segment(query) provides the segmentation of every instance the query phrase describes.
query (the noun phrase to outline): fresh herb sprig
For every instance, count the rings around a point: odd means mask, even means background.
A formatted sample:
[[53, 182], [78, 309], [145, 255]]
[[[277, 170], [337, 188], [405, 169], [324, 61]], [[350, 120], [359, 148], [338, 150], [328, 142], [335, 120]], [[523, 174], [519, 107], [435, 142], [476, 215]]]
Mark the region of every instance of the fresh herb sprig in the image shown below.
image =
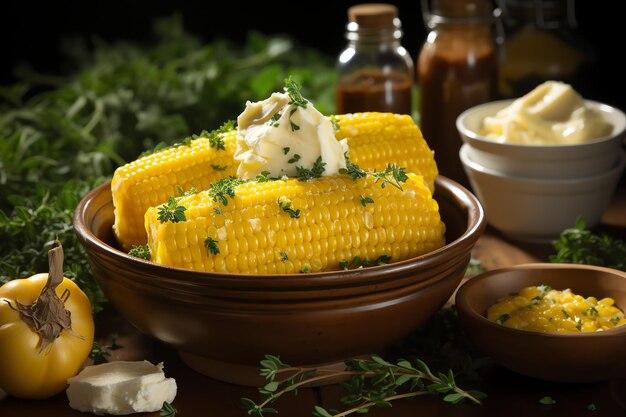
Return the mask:
[[345, 270], [357, 268], [361, 267], [365, 267], [378, 266], [388, 264], [391, 262], [391, 256], [387, 255], [382, 255], [374, 260], [369, 260], [369, 258], [363, 258], [356, 256], [350, 261], [339, 261], [339, 267]]
[[586, 223], [583, 218], [579, 218], [574, 227], [564, 230], [557, 241], [556, 239], [552, 244], [557, 253], [549, 257], [550, 262], [571, 263], [584, 264], [602, 266], [620, 270], [626, 271], [626, 241], [620, 240], [604, 234], [598, 234], [586, 229]]
[[332, 370], [321, 368], [293, 367], [282, 362], [278, 356], [268, 355], [260, 362], [261, 367], [260, 373], [266, 380], [266, 384], [258, 390], [262, 397], [259, 403], [247, 398], [242, 398], [240, 402], [250, 416], [261, 417], [279, 412], [270, 406], [276, 400], [285, 394], [291, 392], [295, 393], [303, 385], [341, 377], [350, 378], [341, 385], [348, 393], [339, 401], [347, 407], [345, 411], [329, 410], [319, 406], [314, 407], [313, 415], [317, 417], [336, 417], [367, 413], [371, 407], [389, 407], [393, 401], [424, 395], [444, 395], [443, 401], [456, 404], [464, 400], [480, 405], [486, 394], [478, 391], [466, 391], [457, 387], [453, 371], [433, 373], [426, 363], [418, 359], [412, 362], [402, 359], [393, 364], [376, 355], [372, 355], [367, 359], [350, 359], [345, 361], [345, 370]]
[[406, 172], [404, 167], [400, 167], [395, 164], [390, 164], [388, 163], [383, 171], [367, 171], [362, 169], [357, 165], [349, 161], [346, 161], [346, 167], [339, 170], [340, 174], [346, 174], [355, 180], [368, 176], [375, 178], [375, 183], [381, 182], [381, 188], [385, 188], [389, 184], [400, 190], [403, 190], [402, 186], [408, 179]]
[[293, 105], [298, 107], [307, 108], [308, 104], [308, 100], [304, 98], [301, 92], [301, 86], [290, 76], [284, 80], [284, 90], [290, 98], [290, 102], [287, 104]]
[[326, 163], [322, 161], [321, 156], [316, 159], [313, 165], [310, 169], [298, 166], [296, 166], [297, 178], [301, 181], [306, 181], [318, 178], [322, 176], [325, 170]]
[[232, 177], [227, 178], [223, 178], [211, 184], [208, 193], [211, 198], [215, 201], [219, 201], [222, 205], [226, 206], [228, 205], [228, 201], [227, 197], [234, 198], [235, 196], [234, 188], [248, 181], [243, 179]]
[[158, 215], [157, 219], [162, 223], [169, 222], [175, 223], [182, 222], [186, 221], [186, 214], [185, 216], [186, 207], [179, 205], [177, 200], [175, 197], [169, 196], [168, 202], [158, 207]]
[[147, 244], [145, 245], [133, 245], [133, 247], [129, 250], [128, 255], [136, 257], [142, 259], [146, 260], [150, 260], [151, 259], [151, 255], [150, 250], [148, 245]]
[[171, 405], [173, 404], [171, 404], [166, 401], [163, 404], [159, 414], [160, 417], [176, 417], [178, 412], [178, 410]]
[[282, 201], [279, 197], [277, 201], [279, 207], [285, 212], [289, 214], [291, 218], [299, 218], [301, 213], [300, 209], [296, 209], [294, 210], [291, 206], [291, 201], [283, 200]]
[[207, 253], [210, 255], [216, 255], [220, 253], [220, 251], [218, 245], [219, 241], [209, 236], [205, 239], [204, 243], [206, 248], [207, 248]]
[[93, 360], [93, 364], [96, 365], [108, 362], [112, 351], [122, 348], [123, 346], [117, 344], [117, 335], [112, 335], [111, 345], [103, 345], [96, 341], [93, 342], [91, 352], [90, 350], [89, 357]]

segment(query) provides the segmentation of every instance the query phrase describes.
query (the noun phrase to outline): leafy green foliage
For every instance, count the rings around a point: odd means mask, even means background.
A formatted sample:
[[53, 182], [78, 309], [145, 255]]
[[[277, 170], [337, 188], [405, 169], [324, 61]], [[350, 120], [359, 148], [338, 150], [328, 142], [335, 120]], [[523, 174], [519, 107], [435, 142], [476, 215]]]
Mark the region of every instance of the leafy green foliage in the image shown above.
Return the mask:
[[350, 379], [340, 384], [346, 393], [339, 401], [347, 407], [346, 411], [328, 410], [316, 405], [312, 415], [319, 417], [345, 416], [355, 413], [363, 414], [368, 412], [371, 407], [391, 407], [391, 401], [423, 395], [436, 395], [445, 394], [442, 400], [456, 404], [466, 399], [478, 405], [487, 395], [478, 391], [465, 391], [457, 386], [453, 372], [434, 374], [424, 362], [418, 359], [413, 362], [401, 359], [393, 364], [376, 355], [372, 355], [366, 359], [347, 359], [343, 370], [332, 370], [320, 368], [293, 367], [282, 362], [278, 356], [268, 355], [260, 362], [261, 367], [260, 374], [268, 382], [258, 390], [262, 397], [259, 404], [248, 398], [241, 398], [241, 404], [251, 416], [262, 417], [271, 413], [277, 413], [277, 409], [267, 407], [284, 394], [291, 392], [297, 393], [298, 388], [305, 384], [344, 376]]
[[179, 16], [156, 20], [154, 27], [154, 41], [144, 44], [121, 42], [109, 44], [99, 39], [70, 39], [65, 44], [68, 73], [64, 76], [39, 74], [29, 67], [18, 68], [19, 83], [0, 87], [0, 254], [0, 282], [47, 271], [47, 251], [56, 237], [62, 242], [65, 253], [65, 275], [75, 280], [90, 298], [94, 311], [101, 310], [104, 297], [93, 277], [85, 255], [72, 230], [72, 214], [79, 200], [96, 185], [110, 177], [116, 167], [136, 158], [143, 150], [169, 146], [195, 132], [215, 126], [239, 114], [246, 100], [261, 100], [283, 87], [283, 80], [289, 75], [305, 86], [307, 94], [315, 93], [317, 109], [327, 114], [334, 112], [334, 85], [335, 75], [333, 59], [309, 48], [304, 48], [285, 37], [267, 38], [257, 33], [250, 33], [244, 46], [224, 40], [205, 43], [185, 31]]
[[366, 171], [362, 169], [357, 165], [347, 160], [346, 161], [346, 167], [339, 170], [340, 173], [349, 175], [352, 179], [356, 181], [361, 178], [368, 176], [371, 176], [375, 178], [375, 183], [381, 182], [381, 188], [385, 188], [389, 184], [390, 184], [402, 191], [402, 184], [408, 180], [408, 176], [406, 174], [405, 168], [399, 167], [395, 164], [387, 164], [385, 170], [381, 171]]
[[564, 230], [561, 234], [558, 240], [553, 242], [553, 246], [557, 253], [548, 258], [552, 262], [584, 264], [602, 266], [620, 270], [626, 271], [626, 241], [615, 239], [605, 234], [598, 234], [586, 229], [586, 224], [583, 218], [579, 218], [574, 227]]
[[220, 253], [220, 251], [218, 247], [218, 240], [216, 240], [211, 237], [207, 237], [204, 242], [207, 249], [209, 255], [210, 254], [215, 255]]
[[538, 401], [540, 404], [547, 405], [551, 405], [556, 404], [556, 402], [552, 397], [548, 396], [544, 396]]
[[96, 341], [93, 342], [92, 349], [89, 354], [89, 358], [93, 360], [94, 365], [100, 364], [108, 362], [110, 356], [112, 351], [119, 349], [123, 346], [117, 344], [117, 335], [112, 335], [112, 341], [110, 345], [102, 345]]

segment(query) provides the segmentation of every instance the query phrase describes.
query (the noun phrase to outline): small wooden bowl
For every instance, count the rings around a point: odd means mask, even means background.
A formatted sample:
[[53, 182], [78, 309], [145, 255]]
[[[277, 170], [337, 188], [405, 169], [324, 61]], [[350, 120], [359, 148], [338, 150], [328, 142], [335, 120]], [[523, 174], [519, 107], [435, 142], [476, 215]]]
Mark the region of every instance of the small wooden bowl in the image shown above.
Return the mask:
[[560, 334], [526, 331], [509, 328], [486, 319], [486, 310], [501, 298], [512, 292], [516, 292], [525, 287], [544, 284], [559, 290], [569, 288], [576, 294], [600, 298], [609, 297], [615, 299], [616, 305], [622, 309], [626, 308], [626, 273], [617, 270], [587, 265], [536, 263], [489, 271], [472, 278], [461, 286], [456, 295], [456, 303], [460, 320], [469, 337], [481, 350], [503, 366], [524, 375], [549, 381], [578, 383], [591, 382], [626, 376], [626, 325], [606, 331], [574, 334]]
[[124, 317], [142, 332], [176, 348], [185, 362], [198, 371], [222, 381], [248, 385], [259, 384], [258, 364], [265, 354], [275, 354], [291, 365], [305, 365], [333, 363], [350, 357], [377, 352], [410, 334], [436, 312], [451, 296], [463, 277], [473, 247], [485, 227], [484, 213], [478, 201], [469, 191], [447, 178], [439, 177], [436, 181], [436, 197], [447, 229], [445, 246], [425, 255], [392, 264], [355, 270], [302, 274], [272, 275], [255, 275], [199, 272], [163, 266], [129, 256], [116, 245], [112, 230], [114, 217], [110, 184], [104, 184], [94, 190], [81, 201], [74, 215], [75, 232], [88, 255], [95, 276], [109, 300]]

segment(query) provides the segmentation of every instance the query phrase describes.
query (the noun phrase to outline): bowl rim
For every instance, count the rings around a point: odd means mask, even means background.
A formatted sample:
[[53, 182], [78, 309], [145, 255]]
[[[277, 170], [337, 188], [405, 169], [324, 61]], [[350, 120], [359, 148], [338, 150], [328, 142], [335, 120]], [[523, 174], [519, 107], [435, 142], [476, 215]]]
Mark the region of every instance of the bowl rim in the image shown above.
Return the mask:
[[617, 154], [617, 159], [613, 167], [609, 170], [585, 177], [567, 178], [544, 178], [526, 177], [519, 175], [513, 175], [499, 172], [492, 168], [486, 167], [471, 159], [468, 154], [469, 150], [473, 146], [469, 143], [463, 143], [459, 151], [459, 157], [464, 165], [471, 170], [476, 171], [489, 176], [530, 186], [554, 186], [559, 187], [589, 184], [604, 180], [620, 173], [626, 166], [626, 152], [622, 149], [618, 149]]
[[626, 335], [626, 325], [624, 325], [607, 330], [597, 332], [565, 333], [555, 333], [524, 330], [510, 328], [494, 322], [488, 319], [474, 309], [468, 299], [470, 290], [483, 281], [489, 280], [507, 273], [520, 270], [555, 269], [589, 270], [607, 273], [618, 277], [624, 280], [624, 288], [626, 288], [626, 272], [610, 268], [598, 266], [582, 264], [556, 263], [528, 263], [502, 268], [495, 269], [481, 273], [469, 279], [460, 286], [455, 296], [455, 304], [460, 313], [465, 315], [476, 323], [508, 334], [514, 337], [534, 338], [543, 339], [556, 339], [563, 340], [587, 338], [602, 338], [620, 335]]
[[73, 221], [74, 230], [83, 247], [88, 247], [134, 269], [142, 269], [161, 276], [166, 281], [173, 276], [186, 278], [184, 284], [215, 286], [216, 285], [235, 286], [258, 285], [283, 286], [285, 281], [290, 282], [324, 285], [332, 283], [350, 285], [355, 281], [381, 281], [381, 274], [393, 276], [406, 273], [428, 261], [435, 259], [435, 263], [445, 263], [450, 248], [458, 248], [458, 253], [462, 253], [474, 245], [486, 226], [485, 212], [477, 197], [460, 184], [446, 177], [438, 175], [435, 180], [435, 192], [442, 191], [455, 203], [465, 211], [468, 226], [461, 236], [439, 248], [422, 255], [389, 264], [359, 269], [305, 273], [307, 279], [303, 281], [301, 273], [281, 274], [255, 274], [211, 272], [198, 271], [162, 265], [130, 256], [121, 250], [111, 246], [96, 237], [84, 221], [87, 210], [97, 196], [110, 191], [111, 181], [106, 182], [95, 188], [82, 198], [74, 212]]
[[595, 145], [617, 139], [626, 133], [626, 113], [617, 107], [597, 101], [588, 99], [584, 99], [585, 104], [589, 105], [598, 110], [604, 113], [615, 113], [621, 122], [616, 126], [614, 126], [614, 131], [621, 126], [621, 129], [615, 133], [579, 143], [575, 144], [524, 144], [501, 142], [486, 139], [478, 133], [466, 127], [465, 122], [469, 116], [478, 111], [491, 107], [496, 107], [500, 109], [513, 102], [517, 99], [515, 98], [492, 101], [476, 105], [469, 108], [460, 113], [455, 122], [456, 127], [463, 141], [467, 142], [466, 138], [487, 146], [498, 147], [509, 149], [513, 152], [530, 152], [540, 150], [547, 152], [552, 152], [556, 151], [565, 152], [576, 149], [582, 152]]

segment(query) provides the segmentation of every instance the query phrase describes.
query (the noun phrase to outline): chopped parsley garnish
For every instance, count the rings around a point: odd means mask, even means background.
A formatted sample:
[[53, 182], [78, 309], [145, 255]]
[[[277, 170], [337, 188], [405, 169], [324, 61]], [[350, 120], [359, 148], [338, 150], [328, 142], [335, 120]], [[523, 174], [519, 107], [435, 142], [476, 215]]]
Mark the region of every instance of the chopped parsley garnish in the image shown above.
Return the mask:
[[290, 120], [290, 126], [292, 131], [298, 131], [300, 128], [300, 126], [295, 123], [294, 122]]
[[146, 245], [134, 245], [128, 253], [128, 255], [147, 260], [150, 260], [151, 257], [149, 247], [146, 243]]
[[269, 176], [271, 172], [267, 171], [262, 171], [261, 174], [257, 175], [256, 177], [256, 181], [260, 183], [261, 182], [265, 182], [272, 181], [276, 180], [276, 179]]
[[336, 132], [340, 130], [340, 126], [339, 121], [336, 115], [331, 115], [329, 118], [333, 126], [333, 130]]
[[326, 162], [322, 162], [321, 156], [316, 160], [311, 169], [309, 169], [297, 166], [296, 167], [297, 176], [300, 181], [305, 181], [321, 177], [325, 171]]
[[281, 114], [280, 112], [276, 112], [272, 117], [270, 122], [268, 123], [273, 127], [279, 127], [278, 119], [279, 120], [281, 116]]
[[582, 331], [582, 320], [581, 320], [577, 318], [576, 321], [576, 327], [578, 331]]
[[367, 204], [371, 204], [375, 202], [374, 201], [372, 198], [365, 196], [360, 195], [360, 201], [362, 206], [366, 208]]
[[216, 240], [211, 237], [207, 237], [204, 243], [207, 248], [208, 254], [212, 254], [215, 255], [220, 253], [220, 251], [218, 247], [218, 240]]
[[298, 272], [303, 273], [307, 273], [311, 272], [311, 268], [307, 265], [306, 265]]
[[288, 254], [286, 252], [282, 251], [280, 253], [280, 259], [283, 263], [284, 262], [288, 261]]
[[569, 319], [570, 317], [570, 316], [565, 309], [562, 309], [562, 313], [563, 313], [565, 317]]
[[290, 159], [288, 161], [289, 164], [295, 163], [301, 159], [301, 156], [298, 154], [294, 154], [294, 156]]
[[218, 150], [225, 150], [224, 142], [221, 136], [222, 133], [225, 133], [233, 129], [235, 125], [235, 120], [229, 120], [222, 124], [219, 128], [214, 130], [210, 132], [202, 132], [201, 136], [205, 137], [209, 140], [210, 146], [215, 148]]
[[382, 255], [377, 258], [371, 262], [368, 258], [361, 259], [359, 256], [355, 256], [350, 262], [346, 261], [340, 261], [338, 266], [342, 269], [346, 270], [355, 268], [360, 267], [365, 267], [378, 266], [390, 263], [392, 257], [388, 255]]
[[289, 103], [299, 107], [306, 108], [308, 104], [308, 100], [303, 97], [301, 93], [301, 87], [291, 76], [284, 80], [285, 85], [284, 90], [288, 95], [290, 99]]
[[215, 207], [213, 208], [214, 212], [218, 215], [221, 215], [222, 213], [222, 211], [220, 207]]
[[219, 200], [224, 206], [228, 206], [228, 201], [227, 196], [231, 198], [231, 199], [235, 197], [235, 193], [234, 188], [237, 186], [246, 182], [246, 180], [241, 179], [233, 177], [229, 177], [227, 178], [223, 178], [211, 184], [211, 186], [208, 192], [209, 196], [216, 202]]
[[497, 319], [495, 321], [500, 324], [504, 323], [506, 321], [511, 318], [510, 314], [506, 313], [502, 315]]
[[167, 203], [166, 203], [158, 207], [158, 215], [157, 219], [162, 223], [169, 221], [173, 223], [183, 222], [187, 220], [185, 215], [186, 207], [177, 205], [177, 201], [174, 197], [170, 197]]
[[284, 147], [283, 150], [284, 154], [287, 155], [290, 150], [290, 147]]
[[590, 316], [594, 314], [596, 314], [597, 316], [598, 312], [597, 310], [594, 306], [590, 306], [587, 310], [583, 311], [582, 315], [583, 314], [585, 316]]
[[199, 191], [194, 187], [191, 187], [188, 191], [184, 191], [181, 186], [177, 186], [177, 191], [179, 194], [179, 196], [183, 196], [181, 197], [188, 196], [198, 194]]
[[291, 202], [289, 201], [281, 201], [280, 198], [277, 201], [277, 202], [280, 208], [285, 212], [289, 214], [291, 218], [299, 218], [300, 214], [300, 209], [295, 210], [291, 208]]
[[218, 165], [215, 165], [211, 164], [212, 169], [216, 171], [222, 171], [226, 170], [227, 166], [227, 165], [222, 166]]
[[619, 323], [620, 319], [620, 317], [618, 316], [614, 316], [616, 317], [613, 317], [609, 320], [612, 324], [617, 325]]

